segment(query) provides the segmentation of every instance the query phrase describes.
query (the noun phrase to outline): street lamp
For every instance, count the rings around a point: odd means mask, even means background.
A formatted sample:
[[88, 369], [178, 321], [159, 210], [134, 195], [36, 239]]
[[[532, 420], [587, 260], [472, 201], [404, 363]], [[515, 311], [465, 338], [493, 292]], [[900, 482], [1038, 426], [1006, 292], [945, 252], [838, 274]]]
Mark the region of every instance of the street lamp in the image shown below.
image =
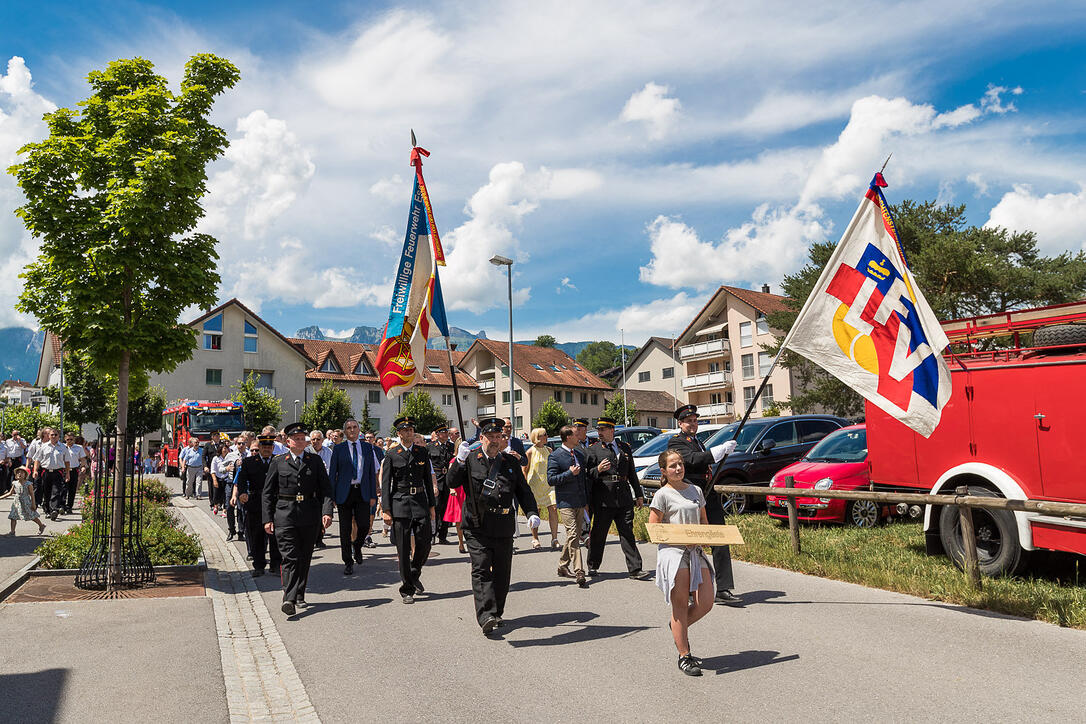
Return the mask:
[[509, 383], [509, 405], [510, 413], [511, 437], [516, 434], [516, 426], [514, 401], [513, 364], [513, 308], [512, 301], [511, 268], [513, 260], [496, 254], [488, 261], [498, 267], [505, 266], [507, 270], [508, 284], [509, 319], [509, 338], [508, 361]]
[[294, 414], [295, 422], [298, 422], [298, 405], [300, 404], [300, 400], [295, 399], [297, 400], [294, 400]]

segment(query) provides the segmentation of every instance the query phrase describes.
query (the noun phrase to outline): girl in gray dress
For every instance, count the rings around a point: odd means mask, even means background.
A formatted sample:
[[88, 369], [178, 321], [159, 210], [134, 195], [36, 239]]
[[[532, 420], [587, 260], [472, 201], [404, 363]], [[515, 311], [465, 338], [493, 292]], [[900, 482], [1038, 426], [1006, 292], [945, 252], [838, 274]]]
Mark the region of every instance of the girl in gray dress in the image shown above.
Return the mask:
[[17, 521], [22, 520], [38, 522], [39, 534], [43, 533], [46, 527], [41, 521], [34, 503], [34, 496], [33, 485], [28, 482], [29, 470], [25, 467], [19, 467], [14, 470], [15, 479], [9, 491], [0, 496], [0, 499], [14, 497], [8, 517], [10, 521], [10, 535], [14, 536]]
[[[658, 547], [656, 582], [673, 608], [669, 624], [679, 656], [678, 665], [683, 674], [700, 677], [702, 661], [691, 654], [688, 633], [689, 627], [712, 610], [714, 593], [714, 573], [701, 545], [682, 546], [660, 543]], [[678, 451], [670, 450], [659, 455], [659, 464], [665, 483], [651, 500], [649, 523], [708, 524], [704, 496], [699, 487], [684, 482], [684, 463]]]

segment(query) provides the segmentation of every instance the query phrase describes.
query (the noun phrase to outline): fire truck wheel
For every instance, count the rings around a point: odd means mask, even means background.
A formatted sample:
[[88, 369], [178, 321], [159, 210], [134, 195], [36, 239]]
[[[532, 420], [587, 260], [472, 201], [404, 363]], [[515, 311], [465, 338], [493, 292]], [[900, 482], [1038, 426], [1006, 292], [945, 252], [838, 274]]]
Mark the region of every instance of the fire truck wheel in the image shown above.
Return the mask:
[[1065, 345], [1086, 344], [1086, 325], [1066, 324], [1040, 328], [1034, 333], [1033, 346], [1037, 347], [1058, 346]]
[[[1013, 576], [1025, 563], [1027, 552], [1020, 546], [1015, 518], [1011, 511], [973, 508], [973, 517], [979, 565], [981, 573], [988, 576]], [[941, 506], [940, 520], [940, 538], [945, 552], [959, 569], [964, 569], [963, 543], [958, 506]], [[992, 497], [1001, 497], [990, 489], [978, 486], [968, 486], [969, 496]]]

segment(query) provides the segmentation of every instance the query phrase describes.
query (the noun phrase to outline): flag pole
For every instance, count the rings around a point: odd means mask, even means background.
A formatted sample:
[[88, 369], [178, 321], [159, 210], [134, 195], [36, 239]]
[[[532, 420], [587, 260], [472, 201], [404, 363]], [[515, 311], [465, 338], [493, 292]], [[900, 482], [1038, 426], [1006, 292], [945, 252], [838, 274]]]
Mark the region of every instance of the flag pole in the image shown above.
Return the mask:
[[445, 336], [446, 349], [449, 362], [452, 385], [454, 392], [454, 398], [457, 416], [458, 425], [458, 429], [461, 435], [461, 439], [466, 439], [461, 406], [460, 396], [456, 379], [456, 370], [451, 353], [452, 349], [449, 336]]

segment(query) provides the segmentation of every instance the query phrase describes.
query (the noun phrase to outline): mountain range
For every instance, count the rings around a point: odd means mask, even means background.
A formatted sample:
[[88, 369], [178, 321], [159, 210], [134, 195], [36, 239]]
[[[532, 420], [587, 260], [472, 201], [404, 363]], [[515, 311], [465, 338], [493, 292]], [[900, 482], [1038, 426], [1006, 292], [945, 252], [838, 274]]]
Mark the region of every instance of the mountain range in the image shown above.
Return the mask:
[[16, 327], [0, 328], [0, 378], [4, 379], [19, 380], [33, 383], [36, 379], [44, 338], [44, 331], [35, 331], [29, 328]]

